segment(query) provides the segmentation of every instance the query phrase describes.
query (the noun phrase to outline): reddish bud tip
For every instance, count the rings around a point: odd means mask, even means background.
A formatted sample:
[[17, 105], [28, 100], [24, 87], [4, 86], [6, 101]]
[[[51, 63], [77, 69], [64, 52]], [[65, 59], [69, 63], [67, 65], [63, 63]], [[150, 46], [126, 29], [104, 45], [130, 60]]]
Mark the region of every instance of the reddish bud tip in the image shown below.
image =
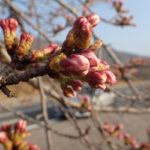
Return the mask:
[[94, 27], [100, 22], [100, 17], [99, 16], [95, 14], [92, 14], [88, 16], [87, 19], [93, 28]]
[[15, 131], [18, 132], [22, 133], [26, 132], [27, 126], [27, 122], [26, 121], [21, 119], [21, 120], [18, 121], [15, 125]]

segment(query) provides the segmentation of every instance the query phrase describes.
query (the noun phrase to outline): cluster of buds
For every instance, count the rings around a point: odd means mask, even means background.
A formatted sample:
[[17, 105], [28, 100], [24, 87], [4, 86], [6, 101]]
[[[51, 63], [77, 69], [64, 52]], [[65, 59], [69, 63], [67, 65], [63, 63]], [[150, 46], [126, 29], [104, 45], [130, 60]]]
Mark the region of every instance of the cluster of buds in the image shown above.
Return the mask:
[[[37, 50], [30, 50], [34, 39], [30, 33], [25, 32], [20, 35], [20, 40], [16, 40], [16, 31], [18, 23], [15, 19], [5, 19], [0, 21], [0, 24], [4, 32], [5, 44], [8, 51], [12, 59], [11, 63], [15, 66], [18, 66], [14, 69], [23, 69], [29, 65], [32, 67], [39, 65], [32, 65], [40, 62], [46, 63], [51, 71], [47, 70], [47, 74], [56, 79], [61, 83], [61, 87], [65, 96], [71, 97], [76, 95], [76, 93], [82, 89], [83, 82], [87, 82], [91, 86], [95, 88], [100, 88], [104, 90], [107, 83], [112, 84], [116, 83], [116, 78], [114, 74], [110, 70], [109, 65], [105, 61], [101, 60], [95, 55], [94, 51], [101, 47], [102, 43], [100, 40], [96, 41], [92, 46], [92, 31], [95, 26], [100, 22], [99, 16], [95, 14], [90, 15], [85, 17], [79, 17], [74, 23], [72, 28], [69, 32], [63, 44], [61, 50], [57, 44], [51, 44], [43, 49]], [[12, 52], [9, 52], [10, 48]], [[50, 74], [49, 72], [54, 72]]]
[[27, 131], [27, 122], [23, 120], [19, 120], [14, 126], [8, 124], [4, 124], [0, 129], [0, 142], [4, 147], [5, 150], [15, 150], [13, 149], [18, 150], [39, 150], [38, 146], [32, 144], [25, 141], [23, 140], [31, 134]]
[[110, 70], [109, 66], [105, 61], [101, 60], [95, 55], [94, 51], [102, 45], [102, 42], [98, 41], [96, 41], [94, 45], [91, 45], [92, 33], [92, 28], [96, 26], [98, 23], [100, 19], [99, 18], [96, 14], [92, 14], [92, 15], [85, 17], [81, 17], [76, 20], [70, 32], [69, 32], [65, 41], [63, 44], [62, 49], [63, 55], [62, 53], [56, 57], [52, 59], [51, 59], [49, 64], [50, 68], [55, 70], [59, 75], [59, 81], [61, 81], [61, 86], [63, 90], [64, 95], [70, 97], [74, 96], [76, 95], [76, 91], [80, 91], [82, 88], [83, 82], [87, 82], [91, 86], [95, 88], [100, 88], [104, 90], [106, 87], [106, 83], [114, 84], [116, 82], [116, 78], [115, 76]]
[[6, 48], [8, 52], [12, 59], [12, 62], [15, 62], [17, 59], [17, 63], [23, 63], [24, 60], [28, 60], [30, 62], [37, 62], [45, 59], [49, 56], [57, 52], [59, 49], [58, 45], [54, 44], [51, 44], [45, 48], [38, 50], [31, 51], [31, 48], [34, 38], [30, 33], [24, 32], [21, 35], [19, 41], [16, 36], [16, 32], [18, 25], [18, 21], [12, 18], [8, 18], [10, 19], [4, 19], [0, 20], [0, 25], [3, 31], [5, 43]]
[[99, 22], [100, 21], [99, 16], [95, 15], [97, 14], [93, 14], [91, 15], [90, 15], [86, 17], [81, 17], [77, 19], [74, 23], [72, 28], [69, 32], [67, 36], [65, 41], [64, 42], [62, 47], [62, 51], [66, 54], [71, 54], [75, 52], [75, 51], [79, 52], [79, 51], [84, 49], [89, 48], [89, 47], [91, 44], [92, 32], [92, 28], [96, 26]]
[[[150, 143], [148, 142], [144, 142], [140, 144], [137, 141], [135, 137], [126, 132], [122, 131], [123, 127], [124, 128], [122, 124], [119, 124], [115, 126], [110, 123], [104, 123], [103, 127], [104, 131], [110, 135], [110, 136], [117, 137], [120, 141], [121, 139], [123, 143], [127, 146], [131, 147], [132, 150], [150, 150]], [[148, 135], [150, 135], [149, 132], [150, 134], [150, 129], [148, 129], [147, 132]]]

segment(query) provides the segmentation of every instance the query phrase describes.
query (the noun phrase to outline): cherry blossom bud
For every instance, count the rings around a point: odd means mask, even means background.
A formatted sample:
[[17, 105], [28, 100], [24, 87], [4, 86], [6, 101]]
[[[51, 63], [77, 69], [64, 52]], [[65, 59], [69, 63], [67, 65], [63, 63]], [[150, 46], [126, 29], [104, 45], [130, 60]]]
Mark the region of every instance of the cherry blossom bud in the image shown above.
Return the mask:
[[20, 119], [15, 125], [15, 131], [18, 132], [22, 133], [26, 132], [27, 126], [27, 122], [24, 120]]
[[100, 22], [100, 17], [99, 16], [95, 14], [92, 14], [88, 16], [87, 19], [93, 28], [94, 27]]
[[81, 91], [83, 83], [79, 80], [74, 80], [71, 84], [72, 88], [76, 91]]
[[16, 51], [19, 56], [24, 56], [28, 54], [29, 54], [30, 48], [31, 50], [32, 43], [34, 39], [34, 37], [30, 34], [26, 32], [25, 32], [21, 34], [19, 46], [18, 45], [17, 51]]
[[34, 51], [32, 53], [32, 59], [31, 57], [32, 61], [39, 61], [44, 59], [52, 54], [56, 53], [59, 49], [58, 45], [56, 44], [50, 44], [49, 46], [43, 49]]
[[71, 86], [65, 84], [61, 84], [61, 87], [63, 91], [63, 94], [67, 97], [72, 97], [76, 96], [76, 93]]
[[90, 63], [90, 67], [97, 67], [99, 63], [99, 59], [97, 57], [91, 50], [87, 49], [87, 50], [82, 51], [80, 54], [88, 59]]
[[16, 31], [18, 24], [17, 20], [16, 20], [12, 18], [8, 19], [4, 19], [0, 20], [0, 26], [1, 26], [3, 30], [5, 43], [7, 48], [10, 49], [14, 48], [13, 47], [16, 43]]
[[8, 140], [7, 133], [5, 132], [0, 132], [0, 143], [6, 143]]
[[75, 54], [70, 55], [67, 59], [63, 59], [60, 63], [61, 67], [67, 72], [77, 75], [86, 75], [88, 73], [89, 67], [90, 66], [89, 62], [87, 58], [81, 55]]
[[117, 82], [116, 77], [113, 73], [112, 71], [108, 70], [106, 71], [105, 71], [107, 78], [107, 82], [111, 84], [115, 84]]
[[98, 71], [89, 71], [86, 77], [87, 77], [87, 81], [90, 85], [91, 86], [96, 88], [100, 88], [104, 90], [106, 87], [105, 82], [107, 81], [107, 77], [105, 73], [106, 72]]
[[92, 27], [90, 23], [88, 21], [86, 17], [80, 17], [80, 18], [76, 20], [73, 26], [74, 33], [75, 47], [80, 49], [84, 49], [89, 48], [90, 44], [91, 46], [92, 31]]

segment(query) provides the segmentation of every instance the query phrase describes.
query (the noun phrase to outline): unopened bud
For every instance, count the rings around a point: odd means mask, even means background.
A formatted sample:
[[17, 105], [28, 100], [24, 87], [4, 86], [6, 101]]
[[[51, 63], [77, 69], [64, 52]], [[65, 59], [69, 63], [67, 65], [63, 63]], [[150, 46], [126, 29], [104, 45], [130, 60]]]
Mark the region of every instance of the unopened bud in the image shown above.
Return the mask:
[[21, 120], [18, 121], [15, 125], [15, 131], [18, 132], [22, 133], [26, 132], [27, 128], [27, 122], [26, 121], [21, 119]]
[[99, 16], [95, 14], [92, 14], [88, 16], [87, 19], [93, 28], [94, 27], [100, 22], [100, 17]]
[[99, 59], [97, 57], [91, 50], [87, 49], [87, 50], [82, 51], [80, 54], [88, 59], [90, 63], [90, 67], [97, 67], [99, 64]]
[[86, 75], [88, 73], [89, 67], [90, 66], [89, 62], [87, 58], [81, 55], [75, 54], [73, 54], [68, 57], [69, 58], [63, 59], [60, 63], [61, 67], [67, 72], [72, 73], [70, 74], [81, 75]]
[[107, 78], [107, 82], [111, 84], [115, 84], [117, 82], [116, 77], [113, 73], [112, 71], [108, 70], [106, 71], [105, 71]]
[[106, 87], [105, 82], [107, 81], [107, 77], [105, 73], [101, 71], [89, 71], [89, 73], [87, 75], [87, 82], [88, 82], [90, 86], [97, 88], [100, 88], [104, 90]]
[[16, 31], [18, 24], [17, 20], [16, 20], [12, 18], [8, 19], [6, 19], [0, 20], [0, 26], [2, 27], [4, 35], [4, 38], [7, 50], [8, 49], [12, 49], [15, 44], [16, 46]]
[[30, 34], [26, 32], [22, 33], [22, 34], [20, 38], [20, 42], [18, 47], [16, 51], [19, 56], [23, 56], [28, 55], [32, 45], [32, 43], [34, 39], [34, 37]]
[[59, 50], [59, 48], [57, 44], [52, 44], [47, 47], [43, 49], [34, 51], [32, 53], [32, 59], [31, 57], [32, 61], [38, 61], [43, 60], [51, 55], [55, 53]]

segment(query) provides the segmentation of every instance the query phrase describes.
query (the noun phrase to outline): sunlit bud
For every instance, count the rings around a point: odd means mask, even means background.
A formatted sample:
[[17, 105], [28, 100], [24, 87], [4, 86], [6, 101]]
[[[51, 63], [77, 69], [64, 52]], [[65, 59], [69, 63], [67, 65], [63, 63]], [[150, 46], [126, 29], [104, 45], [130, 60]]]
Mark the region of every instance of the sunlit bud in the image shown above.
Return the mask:
[[60, 54], [50, 59], [49, 64], [49, 68], [57, 72], [61, 71], [62, 69], [60, 65], [60, 62], [63, 60], [67, 58], [67, 56], [63, 53]]
[[87, 82], [88, 82], [90, 86], [97, 88], [105, 89], [106, 87], [105, 82], [107, 81], [107, 77], [105, 73], [101, 71], [89, 71], [87, 75]]
[[74, 35], [75, 43], [75, 47], [81, 49], [89, 48], [90, 44], [91, 46], [92, 31], [92, 27], [90, 23], [88, 21], [86, 17], [82, 17], [78, 18], [75, 22], [73, 26]]
[[32, 43], [34, 39], [34, 37], [30, 34], [26, 32], [25, 32], [21, 34], [20, 41], [19, 45], [16, 51], [19, 56], [23, 56], [28, 55], [32, 45]]
[[88, 16], [87, 19], [93, 28], [94, 27], [100, 22], [100, 17], [99, 16], [95, 14], [92, 14]]
[[61, 87], [63, 91], [63, 94], [67, 97], [72, 97], [76, 96], [76, 93], [71, 86], [65, 84], [61, 84]]
[[18, 24], [17, 20], [16, 20], [12, 18], [8, 19], [6, 19], [0, 20], [0, 26], [1, 26], [3, 30], [5, 43], [7, 48], [10, 49], [14, 48], [13, 47], [16, 43], [16, 30], [18, 26]]
[[81, 91], [83, 83], [79, 80], [74, 80], [71, 84], [72, 88], [76, 91]]
[[60, 64], [63, 69], [67, 72], [77, 75], [86, 75], [88, 73], [89, 67], [90, 66], [89, 62], [87, 58], [81, 55], [77, 54], [73, 54], [71, 55], [67, 58], [61, 61]]
[[106, 61], [102, 60], [99, 60], [98, 70], [102, 71], [107, 70], [111, 67], [109, 65]]
[[86, 17], [80, 17], [74, 22], [73, 26], [73, 30], [74, 29], [77, 31], [79, 31], [84, 24], [88, 22], [88, 21]]
[[91, 45], [89, 49], [93, 51], [97, 51], [96, 50], [101, 48], [103, 44], [104, 43], [100, 40], [96, 40], [94, 44], [92, 46]]
[[27, 122], [24, 120], [20, 119], [15, 125], [15, 131], [18, 132], [22, 133], [26, 132], [27, 128]]
[[32, 59], [31, 57], [32, 61], [39, 61], [44, 59], [50, 56], [51, 55], [56, 53], [57, 51], [58, 53], [59, 48], [57, 44], [51, 44], [45, 48], [40, 50], [36, 50], [32, 52]]
[[90, 63], [90, 67], [97, 67], [99, 63], [99, 59], [97, 57], [91, 50], [87, 49], [87, 50], [82, 51], [80, 54], [88, 59]]
[[0, 143], [6, 143], [8, 140], [7, 133], [5, 132], [0, 132]]
[[107, 82], [111, 84], [115, 84], [117, 82], [116, 77], [113, 73], [112, 71], [108, 70], [105, 71], [107, 78]]

